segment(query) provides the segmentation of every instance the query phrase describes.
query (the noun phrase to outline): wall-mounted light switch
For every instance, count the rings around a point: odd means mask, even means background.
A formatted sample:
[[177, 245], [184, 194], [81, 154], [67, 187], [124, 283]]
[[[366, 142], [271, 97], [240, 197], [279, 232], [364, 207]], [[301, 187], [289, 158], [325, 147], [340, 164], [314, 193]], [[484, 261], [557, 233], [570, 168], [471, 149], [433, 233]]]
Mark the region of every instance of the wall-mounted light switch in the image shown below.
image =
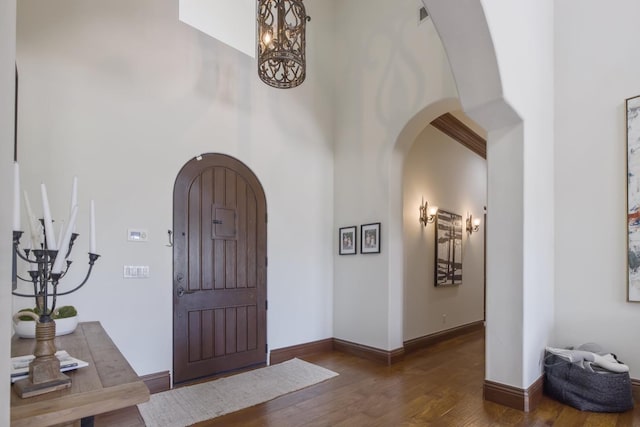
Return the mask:
[[149, 278], [149, 266], [129, 266], [125, 265], [123, 268], [123, 278], [136, 278], [138, 279], [143, 278]]

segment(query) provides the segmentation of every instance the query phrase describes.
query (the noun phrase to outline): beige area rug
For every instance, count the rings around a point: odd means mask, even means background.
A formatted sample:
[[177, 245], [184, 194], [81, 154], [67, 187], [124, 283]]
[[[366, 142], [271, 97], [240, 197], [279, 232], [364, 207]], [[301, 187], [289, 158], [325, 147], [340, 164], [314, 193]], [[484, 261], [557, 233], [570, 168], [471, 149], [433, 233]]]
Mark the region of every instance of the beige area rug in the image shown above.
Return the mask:
[[150, 401], [137, 405], [148, 427], [183, 427], [262, 403], [283, 395], [325, 381], [339, 374], [319, 366], [297, 359], [293, 359], [282, 363], [216, 380], [191, 386], [179, 388], [151, 395]]

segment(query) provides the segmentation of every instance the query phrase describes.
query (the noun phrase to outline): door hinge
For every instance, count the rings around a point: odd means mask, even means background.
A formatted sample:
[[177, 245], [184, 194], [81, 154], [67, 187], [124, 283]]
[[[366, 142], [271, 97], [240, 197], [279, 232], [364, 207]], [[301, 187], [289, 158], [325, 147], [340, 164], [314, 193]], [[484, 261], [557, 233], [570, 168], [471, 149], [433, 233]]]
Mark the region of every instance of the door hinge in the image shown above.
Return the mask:
[[269, 214], [265, 213], [265, 223], [269, 222], [268, 221], [268, 215]]
[[268, 257], [265, 257], [265, 267], [269, 266], [268, 265]]
[[268, 300], [265, 300], [265, 310], [268, 310]]
[[265, 353], [268, 353], [268, 344], [265, 344]]

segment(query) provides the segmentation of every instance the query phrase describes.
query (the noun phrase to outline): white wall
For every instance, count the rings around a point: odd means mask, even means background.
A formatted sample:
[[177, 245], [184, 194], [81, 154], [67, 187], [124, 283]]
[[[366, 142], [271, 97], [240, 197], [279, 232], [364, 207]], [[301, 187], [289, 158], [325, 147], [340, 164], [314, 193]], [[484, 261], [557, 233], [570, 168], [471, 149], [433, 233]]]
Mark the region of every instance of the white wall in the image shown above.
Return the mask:
[[640, 95], [640, 58], [634, 53], [640, 33], [636, 18], [640, 15], [640, 3], [630, 0], [619, 0], [605, 4], [596, 1], [580, 2], [562, 0], [555, 2], [556, 96], [555, 148], [556, 282], [556, 323], [554, 344], [560, 346], [596, 342], [615, 353], [631, 367], [631, 377], [640, 378], [640, 346], [636, 326], [640, 320], [640, 304], [627, 302], [626, 153], [625, 99]]
[[[5, 201], [12, 200], [13, 194], [13, 174], [14, 108], [15, 58], [15, 26], [16, 0], [0, 0], [0, 198]], [[11, 269], [12, 249], [10, 241], [12, 218], [12, 203], [0, 203], [0, 234], [3, 238], [0, 247], [0, 274], [2, 286], [0, 286], [0, 312], [2, 316], [0, 320], [0, 342], [6, 343], [0, 347], [0, 378], [9, 378], [9, 368], [10, 346], [5, 344], [10, 341], [11, 329]], [[9, 406], [11, 389], [9, 381], [4, 381], [0, 390], [0, 426], [9, 426]]]
[[[403, 227], [405, 260], [404, 279], [404, 341], [478, 321], [483, 319], [484, 285], [484, 228], [483, 209], [486, 204], [486, 191], [487, 175], [486, 160], [432, 126], [427, 126], [417, 138], [406, 159], [404, 173], [403, 200]], [[418, 220], [418, 209], [423, 197], [428, 203], [463, 216], [463, 250], [462, 285], [449, 287], [434, 287], [435, 251], [435, 222], [424, 227]], [[480, 231], [470, 235], [464, 230], [467, 211], [482, 220]]]
[[[88, 284], [81, 291], [61, 299], [61, 303], [77, 305], [82, 320], [100, 320], [139, 375], [172, 369], [172, 251], [167, 246], [167, 231], [172, 225], [172, 191], [177, 172], [190, 158], [206, 151], [230, 154], [247, 164], [259, 178], [266, 192], [268, 216], [268, 344], [271, 349], [332, 337], [333, 204], [332, 75], [323, 68], [332, 43], [330, 4], [317, 0], [304, 2], [315, 18], [308, 32], [308, 70], [306, 83], [294, 90], [275, 90], [259, 81], [254, 60], [178, 21], [176, 2], [151, 0], [136, 1], [62, 0], [50, 3], [22, 0], [18, 8], [18, 65], [20, 69], [20, 127], [24, 185], [39, 211], [38, 184], [45, 180], [55, 217], [67, 217], [72, 176], [79, 176], [79, 240], [74, 250], [73, 274], [63, 282], [76, 282], [85, 271], [88, 229], [88, 205], [91, 198], [96, 201], [98, 252], [102, 255]], [[149, 265], [151, 277], [145, 280], [123, 280], [122, 265]], [[149, 243], [128, 243], [125, 231], [132, 226], [149, 230]], [[14, 299], [14, 309], [33, 304], [29, 299]]]
[[[336, 69], [335, 197], [334, 226], [335, 269], [334, 274], [334, 331], [337, 338], [386, 350], [402, 347], [402, 279], [396, 275], [390, 278], [398, 265], [390, 263], [391, 253], [402, 252], [401, 201], [395, 206], [390, 201], [389, 173], [392, 162], [392, 150], [401, 131], [410, 119], [428, 105], [442, 98], [455, 96], [455, 89], [444, 51], [431, 22], [418, 25], [418, 9], [421, 4], [418, 0], [389, 1], [383, 0], [351, 0], [335, 2], [336, 59], [332, 62]], [[381, 222], [382, 243], [380, 255], [337, 256], [337, 228], [364, 223]], [[401, 226], [392, 229], [392, 217]]]
[[524, 336], [526, 329], [523, 318], [524, 294], [523, 272], [524, 254], [523, 223], [524, 219], [523, 204], [524, 194], [523, 187], [524, 183], [523, 170], [524, 155], [523, 126], [519, 125], [498, 131], [489, 131], [487, 149], [488, 176], [487, 255], [487, 268], [486, 358], [485, 378], [492, 381], [517, 387], [525, 388], [523, 380]]
[[553, 294], [554, 290], [554, 185], [553, 140], [554, 107], [553, 103], [554, 87], [553, 25], [554, 21], [553, 1], [530, 0], [516, 3], [503, 0], [488, 0], [483, 2], [495, 45], [503, 83], [505, 97], [523, 119], [522, 135], [523, 139], [523, 204], [522, 208], [523, 262], [523, 358], [522, 387], [528, 387], [541, 375], [543, 350], [550, 340], [554, 322]]

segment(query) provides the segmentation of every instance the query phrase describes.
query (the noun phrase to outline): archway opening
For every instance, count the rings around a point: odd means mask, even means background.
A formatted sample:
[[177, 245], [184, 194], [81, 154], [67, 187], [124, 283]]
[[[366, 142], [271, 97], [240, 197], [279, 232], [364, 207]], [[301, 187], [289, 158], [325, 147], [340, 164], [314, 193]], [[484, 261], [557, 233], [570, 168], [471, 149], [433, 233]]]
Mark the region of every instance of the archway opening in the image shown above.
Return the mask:
[[[524, 218], [523, 174], [524, 138], [522, 119], [504, 99], [496, 55], [481, 1], [473, 0], [453, 3], [434, 0], [423, 0], [439, 34], [455, 78], [460, 100], [443, 100], [426, 108], [409, 121], [397, 138], [390, 161], [389, 174], [389, 341], [392, 348], [402, 346], [403, 324], [404, 244], [402, 234], [402, 174], [405, 158], [417, 132], [439, 114], [459, 108], [488, 131], [487, 146], [487, 206], [488, 212], [486, 261], [487, 287], [485, 389], [488, 383], [497, 383], [526, 388], [525, 370], [523, 316], [523, 250], [524, 239], [522, 225]], [[509, 352], [503, 352], [500, 345], [505, 342], [513, 344]], [[446, 108], [449, 103], [460, 107]]]
[[[485, 278], [484, 269], [484, 233], [486, 229], [483, 218], [476, 230], [467, 228], [467, 218], [482, 218], [486, 204], [487, 166], [482, 147], [486, 147], [485, 132], [460, 111], [453, 111], [439, 117], [420, 132], [405, 157], [403, 172], [404, 304], [403, 309], [403, 336], [405, 352], [430, 344], [436, 335], [442, 337], [482, 328], [484, 321]], [[437, 213], [424, 222], [419, 219], [419, 209], [421, 205], [431, 209], [437, 209]], [[469, 148], [470, 141], [478, 145], [472, 145], [479, 153]]]

